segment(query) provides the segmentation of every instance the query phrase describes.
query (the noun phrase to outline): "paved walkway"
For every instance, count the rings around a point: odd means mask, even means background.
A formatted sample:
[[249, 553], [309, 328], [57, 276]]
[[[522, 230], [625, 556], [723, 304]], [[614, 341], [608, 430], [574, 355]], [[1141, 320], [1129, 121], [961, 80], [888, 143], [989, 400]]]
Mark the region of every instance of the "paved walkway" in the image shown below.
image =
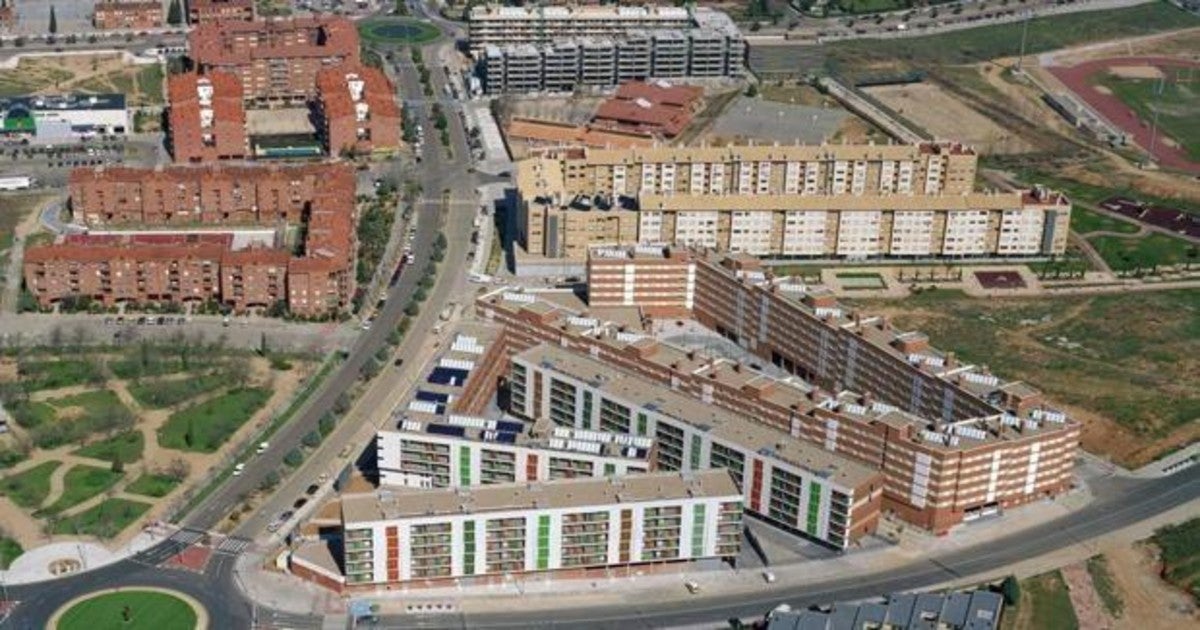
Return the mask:
[[50, 564], [61, 560], [79, 562], [81, 571], [90, 570], [122, 560], [154, 545], [171, 534], [173, 530], [162, 528], [150, 528], [139, 532], [123, 546], [115, 550], [111, 550], [97, 543], [82, 541], [67, 541], [52, 543], [28, 550], [11, 564], [8, 570], [0, 571], [0, 582], [10, 585], [33, 583], [51, 579], [56, 577], [50, 570]]

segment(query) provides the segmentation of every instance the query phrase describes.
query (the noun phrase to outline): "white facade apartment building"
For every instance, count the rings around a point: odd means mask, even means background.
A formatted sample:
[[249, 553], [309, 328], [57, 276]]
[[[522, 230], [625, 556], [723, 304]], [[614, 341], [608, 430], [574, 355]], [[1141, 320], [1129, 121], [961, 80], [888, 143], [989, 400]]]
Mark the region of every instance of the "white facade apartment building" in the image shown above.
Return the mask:
[[351, 586], [417, 581], [436, 581], [468, 578], [500, 580], [513, 573], [548, 571], [585, 572], [608, 567], [734, 557], [739, 553], [742, 524], [741, 494], [726, 471], [714, 470], [692, 474], [656, 473], [607, 478], [493, 485], [462, 489], [393, 492], [382, 490], [375, 494], [347, 495], [342, 498], [346, 584]]
[[535, 430], [537, 437], [529, 435], [521, 422], [451, 415], [426, 421], [407, 419], [400, 422], [398, 430], [378, 432], [376, 440], [378, 466], [381, 485], [425, 489], [633, 474], [652, 471], [652, 440], [597, 432], [573, 431], [546, 423]]
[[[513, 412], [533, 418], [547, 419], [580, 430], [624, 433], [656, 440], [656, 462], [659, 470], [698, 471], [716, 468], [727, 469], [743, 493], [746, 507], [776, 526], [808, 537], [840, 550], [875, 528], [880, 515], [884, 483], [880, 472], [840, 455], [829, 453], [790, 434], [712, 406], [711, 401], [698, 400], [635, 378], [601, 362], [551, 345], [540, 345], [512, 357]], [[530, 393], [535, 389], [542, 394], [538, 398]]]
[[693, 25], [693, 17], [687, 8], [664, 6], [548, 6], [512, 7], [497, 5], [479, 5], [472, 8], [468, 16], [468, 38], [472, 50], [477, 51], [488, 45], [525, 44], [545, 43], [558, 40], [619, 36], [632, 31], [681, 30]]

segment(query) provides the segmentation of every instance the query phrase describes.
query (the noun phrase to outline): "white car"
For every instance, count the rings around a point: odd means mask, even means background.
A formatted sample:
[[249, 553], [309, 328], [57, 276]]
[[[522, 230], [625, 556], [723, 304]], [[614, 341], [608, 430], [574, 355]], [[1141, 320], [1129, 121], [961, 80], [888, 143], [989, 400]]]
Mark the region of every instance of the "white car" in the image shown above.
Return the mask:
[[269, 443], [264, 441], [259, 444], [256, 451], [257, 454], [261, 454], [265, 452], [269, 447]]
[[240, 476], [243, 472], [245, 468], [245, 463], [239, 463], [234, 466], [232, 476]]

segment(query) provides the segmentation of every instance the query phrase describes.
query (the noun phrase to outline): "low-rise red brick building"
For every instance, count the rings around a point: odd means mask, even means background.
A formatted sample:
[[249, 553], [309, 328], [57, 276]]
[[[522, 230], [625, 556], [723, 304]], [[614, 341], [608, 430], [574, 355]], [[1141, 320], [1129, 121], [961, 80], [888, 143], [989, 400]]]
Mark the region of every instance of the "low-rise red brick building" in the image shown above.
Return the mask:
[[211, 23], [219, 21], [254, 21], [254, 7], [253, 0], [187, 0], [188, 22], [193, 25]]
[[10, 0], [0, 0], [0, 29], [11, 28], [17, 23], [17, 14], [15, 9], [12, 5]]
[[302, 255], [294, 256], [289, 251], [256, 244], [234, 250], [230, 234], [194, 233], [66, 236], [51, 245], [29, 248], [23, 261], [26, 287], [45, 308], [69, 297], [86, 297], [108, 306], [123, 302], [203, 302], [214, 298], [237, 311], [274, 305], [285, 299], [292, 314], [317, 317], [346, 308], [354, 291], [356, 247], [354, 210], [355, 172], [347, 165], [313, 165], [293, 168], [269, 167], [131, 169], [81, 169], [73, 172], [69, 186], [75, 221], [91, 228], [118, 225], [251, 225], [280, 227], [307, 221]]
[[593, 126], [672, 137], [682, 132], [691, 121], [694, 114], [703, 106], [703, 88], [683, 85], [674, 85], [663, 82], [630, 81], [621, 85], [612, 98], [602, 103], [593, 116]]
[[357, 154], [391, 153], [399, 149], [401, 132], [400, 109], [396, 102], [394, 85], [381, 70], [357, 64], [349, 63], [321, 70], [317, 76], [317, 107], [323, 140], [330, 155], [339, 155], [350, 152]]
[[121, 29], [141, 29], [163, 27], [164, 19], [163, 3], [159, 0], [99, 0], [94, 4], [93, 25], [98, 29], [106, 30]]
[[169, 142], [175, 162], [205, 162], [223, 159], [243, 159], [247, 153], [246, 117], [240, 80], [235, 75], [220, 71], [214, 71], [204, 75], [190, 73], [171, 75], [168, 81], [169, 114]]
[[189, 55], [201, 73], [217, 70], [233, 73], [241, 79], [244, 98], [265, 101], [288, 101], [305, 100], [316, 95], [316, 75], [322, 69], [348, 62], [356, 64], [360, 62], [360, 44], [357, 31], [351, 20], [335, 17], [305, 17], [244, 22], [221, 21], [201, 23], [188, 34]]

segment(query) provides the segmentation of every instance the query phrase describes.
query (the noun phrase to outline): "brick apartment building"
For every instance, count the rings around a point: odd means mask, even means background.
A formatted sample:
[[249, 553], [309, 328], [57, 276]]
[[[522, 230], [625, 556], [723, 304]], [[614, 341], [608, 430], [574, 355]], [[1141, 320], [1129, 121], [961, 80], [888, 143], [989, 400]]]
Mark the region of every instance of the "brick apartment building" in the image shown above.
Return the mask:
[[501, 289], [482, 295], [476, 302], [480, 316], [504, 326], [503, 342], [510, 355], [546, 343], [583, 354], [716, 407], [737, 413], [882, 471], [884, 478], [883, 509], [923, 528], [942, 533], [962, 522], [1062, 493], [1072, 486], [1071, 470], [1081, 427], [1047, 406], [1040, 393], [1024, 383], [1005, 383], [982, 367], [959, 364], [952, 355], [936, 351], [920, 333], [896, 331], [881, 318], [855, 317], [819, 291], [793, 296], [793, 287], [753, 278], [712, 260], [697, 259], [694, 318], [783, 369], [812, 378], [811, 384], [794, 377], [780, 380], [733, 361], [706, 357], [655, 341], [631, 328], [604, 323], [580, 311], [530, 294]]
[[202, 22], [188, 34], [189, 54], [201, 74], [218, 69], [240, 77], [244, 98], [257, 101], [304, 101], [316, 95], [316, 76], [321, 69], [348, 62], [357, 65], [360, 61], [359, 39], [354, 23], [343, 18], [331, 17], [305, 17], [297, 18], [261, 20], [250, 22]]
[[7, 29], [15, 26], [18, 18], [15, 7], [12, 4], [12, 0], [0, 0], [0, 29]]
[[187, 17], [189, 24], [196, 25], [224, 21], [254, 21], [254, 0], [187, 0]]
[[329, 155], [334, 156], [350, 152], [360, 155], [371, 154], [377, 155], [394, 153], [399, 148], [401, 128], [400, 107], [396, 104], [394, 83], [380, 70], [359, 64], [347, 63], [322, 69], [316, 76], [318, 96], [316, 103], [322, 137]]
[[221, 71], [212, 71], [204, 75], [193, 73], [171, 75], [168, 79], [169, 111], [169, 143], [175, 162], [186, 163], [207, 162], [222, 159], [242, 159], [248, 154], [245, 113], [241, 84], [236, 75]]
[[228, 235], [194, 234], [83, 235], [61, 238], [53, 244], [28, 249], [24, 263], [25, 284], [44, 307], [70, 296], [86, 296], [109, 307], [121, 302], [201, 302], [214, 299], [236, 310], [270, 307], [284, 300], [292, 314], [318, 317], [347, 307], [354, 290], [356, 246], [354, 231], [354, 171], [345, 165], [316, 165], [293, 168], [265, 167], [254, 168], [78, 169], [72, 173], [69, 185], [74, 221], [89, 228], [120, 226], [190, 227], [197, 224], [283, 227], [307, 221], [302, 256], [272, 245], [253, 244], [235, 249]]
[[668, 313], [690, 310], [694, 307], [696, 264], [688, 250], [645, 245], [625, 248], [595, 248], [590, 251], [586, 266], [589, 304], [594, 307], [611, 307], [636, 306], [650, 313]]
[[662, 81], [631, 81], [620, 85], [612, 98], [601, 103], [593, 117], [592, 124], [599, 128], [608, 128], [626, 132], [642, 133], [667, 137], [675, 137], [686, 128], [703, 103], [703, 88], [684, 85], [672, 85]]
[[163, 4], [161, 0], [99, 0], [94, 4], [93, 25], [98, 29], [104, 30], [123, 29], [144, 29], [161, 27], [164, 23], [164, 15]]

